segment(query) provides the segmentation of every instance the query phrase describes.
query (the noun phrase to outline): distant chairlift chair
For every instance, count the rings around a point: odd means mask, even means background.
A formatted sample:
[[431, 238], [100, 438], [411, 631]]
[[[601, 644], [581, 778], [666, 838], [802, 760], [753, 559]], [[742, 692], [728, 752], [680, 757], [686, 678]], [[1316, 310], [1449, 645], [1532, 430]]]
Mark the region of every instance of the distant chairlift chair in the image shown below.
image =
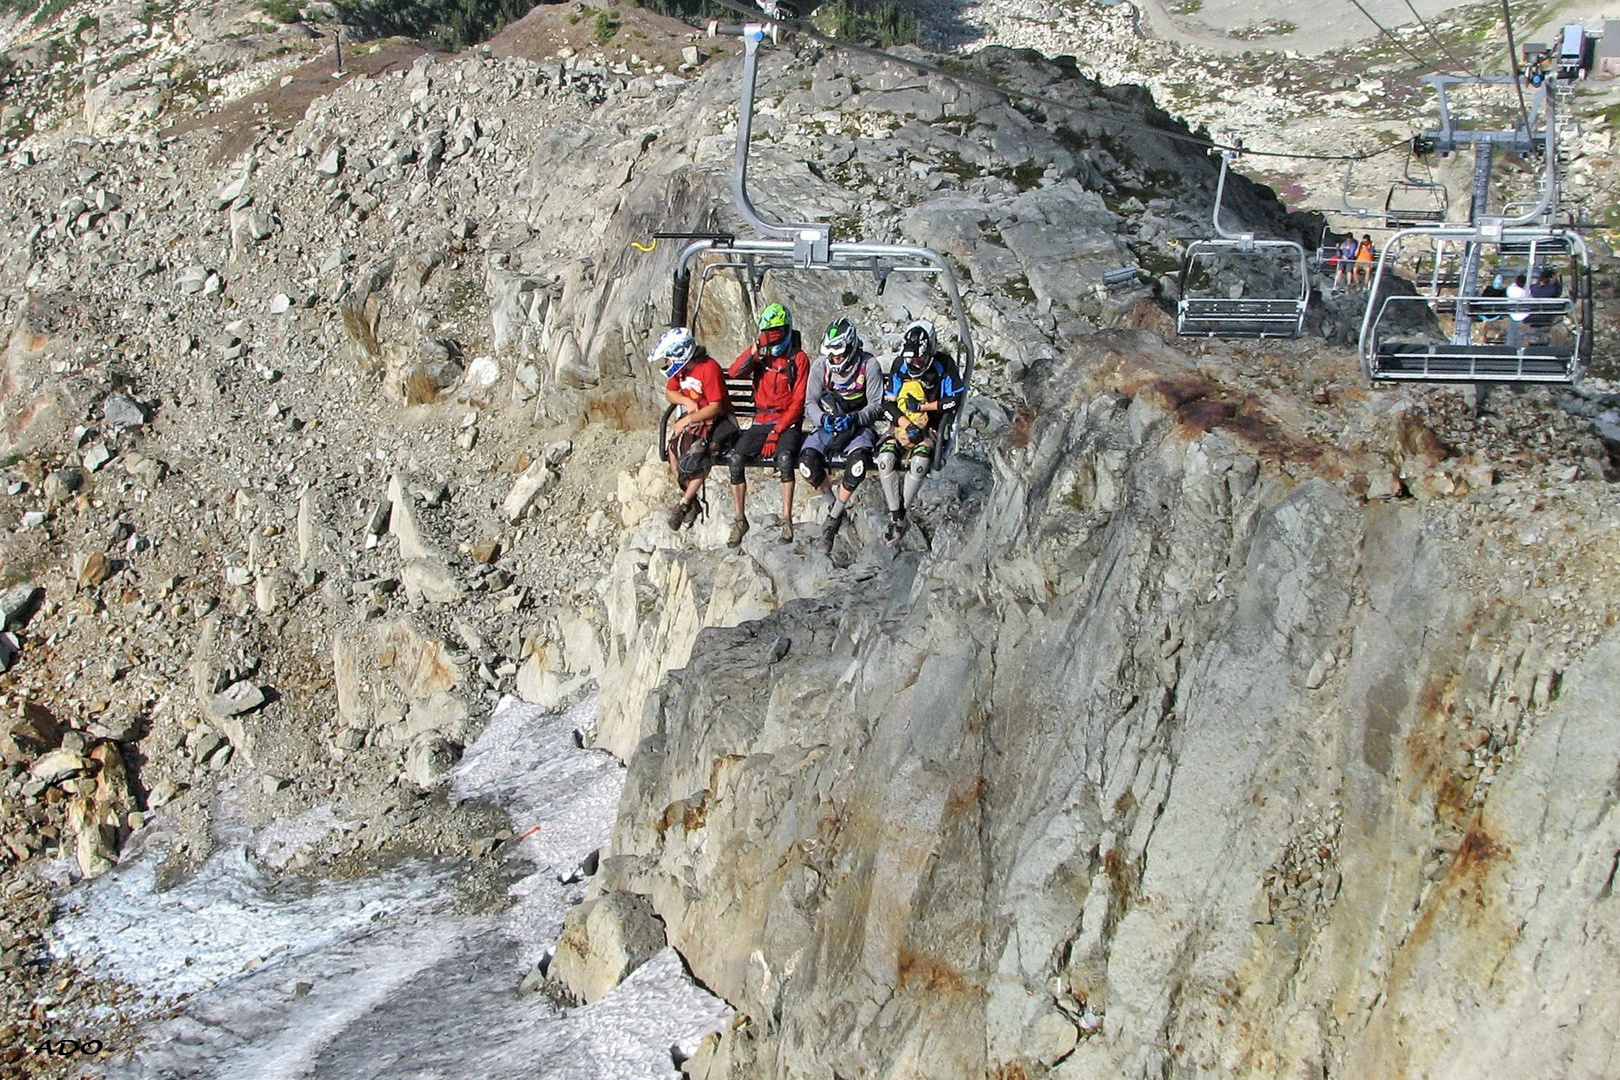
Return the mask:
[[[1592, 285], [1587, 247], [1579, 232], [1548, 223], [1560, 208], [1556, 130], [1551, 86], [1541, 85], [1537, 105], [1523, 127], [1509, 132], [1466, 132], [1452, 125], [1445, 90], [1452, 83], [1512, 83], [1511, 78], [1428, 76], [1440, 94], [1442, 148], [1494, 139], [1527, 155], [1534, 144], [1537, 113], [1542, 116], [1544, 179], [1540, 199], [1522, 210], [1465, 224], [1443, 224], [1403, 229], [1389, 238], [1377, 264], [1357, 346], [1370, 381], [1493, 383], [1574, 383], [1591, 356], [1593, 329]], [[1498, 273], [1508, 280], [1522, 273], [1532, 285], [1545, 267], [1556, 271], [1562, 282], [1558, 295], [1510, 298], [1486, 284]], [[1435, 261], [1411, 293], [1400, 292], [1394, 269], [1413, 248], [1426, 241]]]
[[[1459, 226], [1398, 231], [1387, 243], [1378, 264], [1361, 333], [1360, 350], [1364, 368], [1371, 381], [1569, 383], [1576, 381], [1590, 358], [1592, 339], [1591, 279], [1586, 245], [1578, 233], [1527, 227], [1485, 231]], [[1561, 296], [1510, 299], [1486, 295], [1480, 286], [1492, 277], [1481, 271], [1466, 291], [1457, 285], [1466, 275], [1442, 272], [1440, 266], [1450, 251], [1460, 264], [1495, 265], [1503, 275], [1522, 273], [1533, 283], [1540, 267], [1554, 267], [1562, 280]], [[1392, 296], [1385, 291], [1386, 270], [1399, 260], [1402, 248], [1423, 239], [1433, 240], [1437, 254], [1436, 272], [1426, 281], [1420, 278], [1413, 294]], [[1484, 341], [1484, 325], [1512, 331], [1518, 341]]]
[[[1277, 239], [1256, 239], [1253, 233], [1231, 233], [1221, 224], [1221, 209], [1232, 152], [1223, 152], [1212, 218], [1215, 237], [1194, 241], [1187, 246], [1180, 277], [1181, 298], [1177, 310], [1177, 333], [1182, 336], [1233, 338], [1291, 338], [1300, 335], [1309, 298], [1309, 271], [1305, 250], [1299, 242]], [[1272, 272], [1280, 267], [1299, 285], [1281, 295], [1229, 297], [1210, 295], [1188, 296], [1201, 274], [1211, 274], [1228, 258]]]
[[1407, 159], [1402, 178], [1392, 183], [1386, 197], [1384, 215], [1386, 228], [1397, 229], [1445, 222], [1449, 209], [1449, 194], [1447, 188], [1434, 180], [1432, 174], [1422, 178], [1412, 175], [1412, 165], [1418, 154], [1433, 144], [1420, 136], [1414, 138]]

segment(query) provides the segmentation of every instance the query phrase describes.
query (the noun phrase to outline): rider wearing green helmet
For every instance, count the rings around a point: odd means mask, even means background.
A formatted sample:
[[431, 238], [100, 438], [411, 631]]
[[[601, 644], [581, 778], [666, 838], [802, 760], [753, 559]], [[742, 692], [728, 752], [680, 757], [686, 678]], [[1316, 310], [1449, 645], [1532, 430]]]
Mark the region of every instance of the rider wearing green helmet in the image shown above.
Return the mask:
[[729, 459], [735, 506], [735, 517], [727, 544], [737, 548], [750, 527], [745, 512], [746, 482], [745, 467], [750, 460], [772, 459], [781, 481], [783, 508], [780, 538], [784, 543], [793, 539], [792, 519], [795, 477], [810, 364], [787, 310], [781, 303], [771, 303], [759, 314], [757, 340], [737, 358], [727, 375], [732, 379], [752, 378], [755, 409], [751, 424], [732, 446]]

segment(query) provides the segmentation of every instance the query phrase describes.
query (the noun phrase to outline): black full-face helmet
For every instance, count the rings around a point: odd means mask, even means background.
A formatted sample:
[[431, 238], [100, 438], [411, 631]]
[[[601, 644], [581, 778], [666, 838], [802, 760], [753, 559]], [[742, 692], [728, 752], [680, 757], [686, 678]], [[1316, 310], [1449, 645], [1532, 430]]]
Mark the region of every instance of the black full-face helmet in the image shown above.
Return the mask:
[[936, 334], [932, 323], [926, 320], [918, 320], [909, 325], [903, 334], [898, 361], [898, 367], [903, 375], [914, 378], [923, 375], [931, 365], [937, 346]]

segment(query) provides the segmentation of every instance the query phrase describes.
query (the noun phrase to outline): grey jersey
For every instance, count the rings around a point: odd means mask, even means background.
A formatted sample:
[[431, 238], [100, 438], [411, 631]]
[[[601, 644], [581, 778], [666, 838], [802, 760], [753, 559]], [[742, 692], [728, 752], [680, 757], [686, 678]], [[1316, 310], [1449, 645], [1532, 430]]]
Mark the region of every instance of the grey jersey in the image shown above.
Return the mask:
[[[851, 386], [832, 387], [847, 398], [857, 396], [853, 391], [858, 388], [864, 391], [865, 399], [864, 404], [854, 417], [855, 425], [869, 428], [882, 416], [883, 378], [880, 363], [873, 354], [863, 349], [858, 355], [861, 360], [861, 366]], [[805, 415], [811, 430], [820, 429], [824, 417], [823, 399], [829, 388], [829, 372], [828, 357], [821, 353], [812, 362], [806, 390]]]

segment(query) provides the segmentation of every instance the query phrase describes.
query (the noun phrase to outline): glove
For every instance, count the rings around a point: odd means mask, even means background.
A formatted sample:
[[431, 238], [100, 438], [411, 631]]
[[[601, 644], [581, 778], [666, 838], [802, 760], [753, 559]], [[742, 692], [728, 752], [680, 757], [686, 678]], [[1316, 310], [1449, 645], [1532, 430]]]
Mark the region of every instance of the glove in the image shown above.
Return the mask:
[[843, 415], [836, 415], [825, 411], [820, 421], [822, 429], [830, 433], [838, 433], [849, 429], [853, 423], [850, 417]]
[[919, 395], [908, 393], [902, 393], [897, 400], [897, 407], [900, 413], [907, 415], [914, 415], [920, 413], [925, 402], [924, 398]]

